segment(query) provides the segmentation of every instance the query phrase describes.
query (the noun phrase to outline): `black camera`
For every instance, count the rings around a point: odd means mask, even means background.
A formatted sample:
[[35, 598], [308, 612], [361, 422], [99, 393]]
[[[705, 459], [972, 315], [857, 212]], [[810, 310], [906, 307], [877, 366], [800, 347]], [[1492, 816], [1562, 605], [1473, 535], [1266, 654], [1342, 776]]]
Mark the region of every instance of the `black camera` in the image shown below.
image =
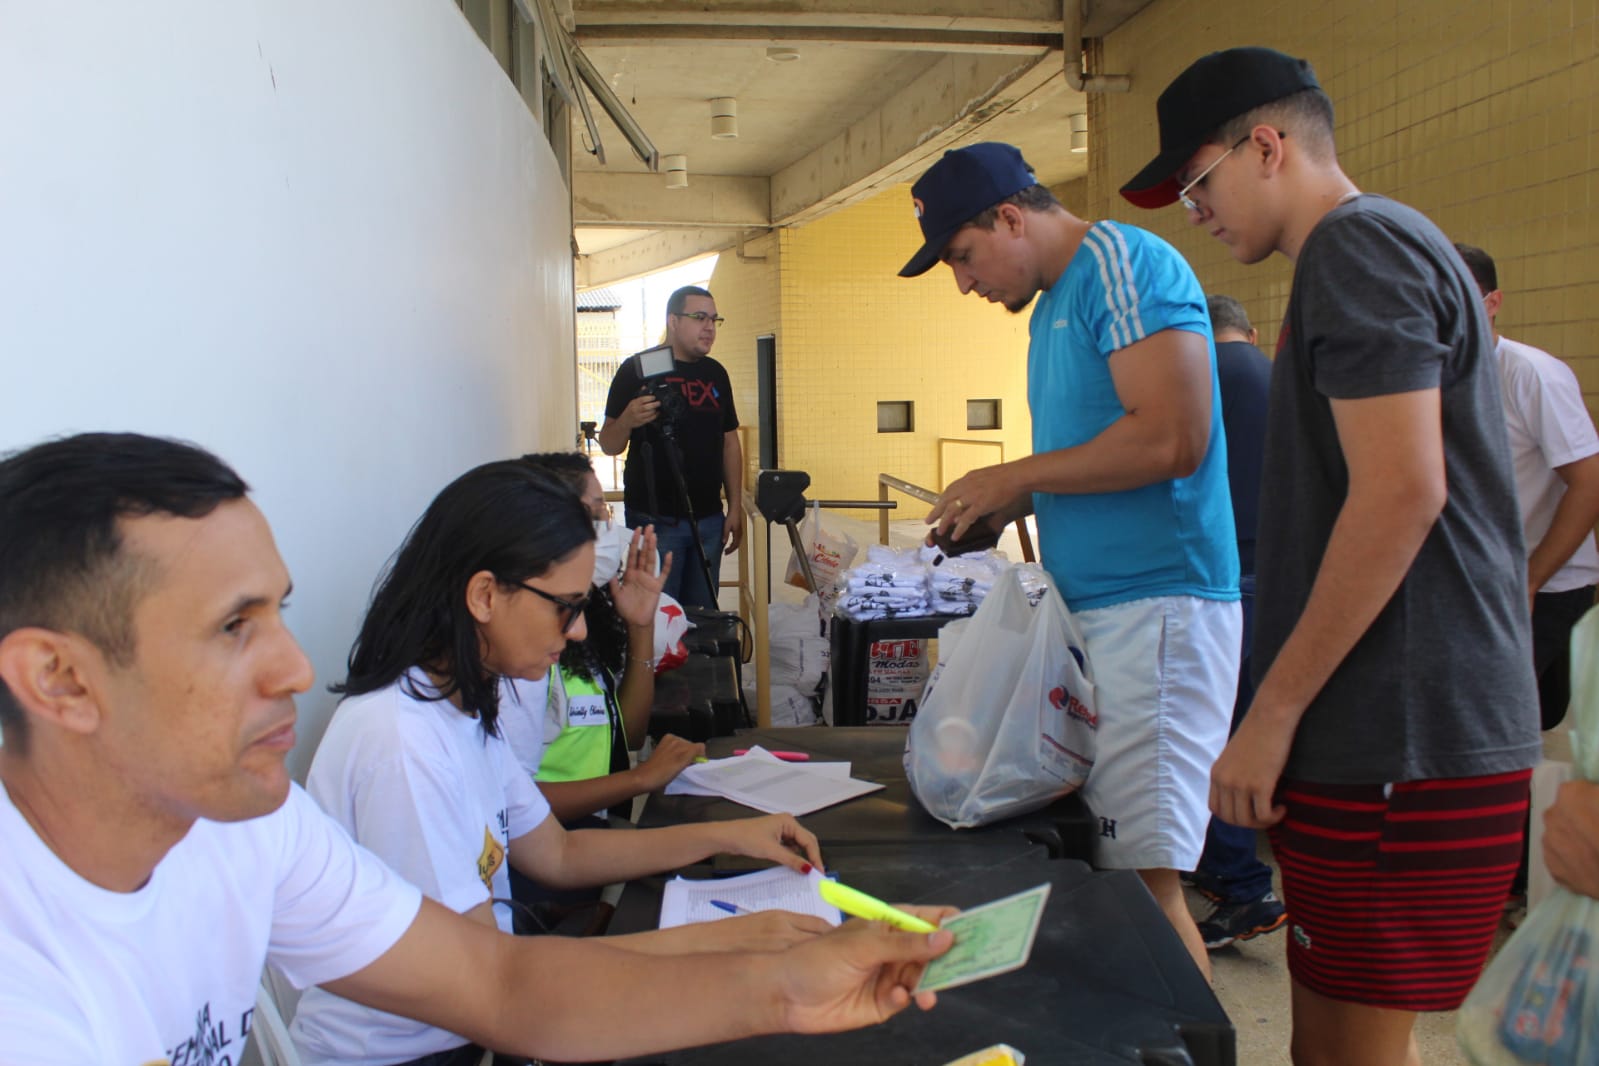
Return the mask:
[[646, 380], [639, 394], [653, 396], [659, 403], [659, 418], [666, 423], [675, 423], [687, 412], [688, 406], [680, 388], [676, 384], [661, 380]]
[[666, 375], [672, 371], [674, 364], [672, 351], [669, 346], [663, 345], [638, 353], [638, 364], [640, 376], [644, 379], [640, 389], [640, 395], [650, 395], [660, 404], [659, 415], [663, 428], [674, 425], [687, 413], [688, 407], [687, 401], [678, 385], [666, 381]]

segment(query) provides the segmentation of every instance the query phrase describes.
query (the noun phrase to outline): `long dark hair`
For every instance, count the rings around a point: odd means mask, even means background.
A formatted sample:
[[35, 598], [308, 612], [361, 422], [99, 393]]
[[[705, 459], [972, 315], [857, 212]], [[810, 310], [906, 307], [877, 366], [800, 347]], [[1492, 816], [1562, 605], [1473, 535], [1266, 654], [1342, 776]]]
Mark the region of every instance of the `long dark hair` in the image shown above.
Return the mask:
[[[610, 686], [623, 673], [628, 647], [627, 626], [617, 612], [607, 585], [598, 585], [592, 591], [584, 616], [589, 637], [583, 642], [568, 642], [559, 664], [569, 672], [585, 679], [597, 681], [604, 679]], [[584, 478], [594, 474], [592, 463], [586, 455], [574, 451], [526, 454], [520, 459], [534, 468], [550, 473], [581, 494]]]
[[459, 693], [463, 711], [477, 715], [486, 734], [497, 735], [499, 678], [484, 671], [476, 621], [466, 608], [466, 587], [471, 575], [487, 569], [507, 588], [543, 574], [595, 537], [593, 528], [579, 496], [564, 483], [513, 459], [485, 464], [467, 472], [442, 490], [415, 524], [381, 578], [349, 656], [347, 678], [330, 689], [346, 697], [376, 691], [401, 679], [414, 666], [430, 666], [448, 675], [442, 691], [419, 691], [407, 681], [407, 693], [418, 699], [443, 699]]

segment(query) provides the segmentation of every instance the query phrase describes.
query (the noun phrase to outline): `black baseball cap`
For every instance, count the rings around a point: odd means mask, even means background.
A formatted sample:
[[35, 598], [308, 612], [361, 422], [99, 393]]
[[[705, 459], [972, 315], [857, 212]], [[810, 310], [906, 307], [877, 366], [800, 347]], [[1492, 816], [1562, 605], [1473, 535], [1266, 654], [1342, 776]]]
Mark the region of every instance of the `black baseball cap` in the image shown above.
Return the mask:
[[899, 273], [903, 277], [918, 277], [936, 264], [953, 235], [965, 224], [990, 207], [1038, 182], [1017, 148], [1001, 142], [984, 142], [947, 152], [912, 187], [911, 193], [925, 242]]
[[1179, 196], [1174, 174], [1189, 161], [1214, 131], [1237, 116], [1305, 89], [1321, 88], [1308, 62], [1265, 47], [1242, 47], [1211, 53], [1194, 62], [1163, 91], [1157, 101], [1160, 153], [1120, 190], [1123, 197], [1139, 208], [1158, 208], [1175, 202]]

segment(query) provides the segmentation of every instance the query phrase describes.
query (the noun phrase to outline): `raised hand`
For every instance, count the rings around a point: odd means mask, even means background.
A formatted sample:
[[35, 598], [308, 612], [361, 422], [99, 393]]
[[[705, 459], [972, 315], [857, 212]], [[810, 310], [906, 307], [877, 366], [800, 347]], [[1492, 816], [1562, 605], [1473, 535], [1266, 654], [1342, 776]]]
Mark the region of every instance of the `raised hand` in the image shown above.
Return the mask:
[[618, 614], [630, 626], [653, 628], [655, 615], [662, 589], [672, 566], [672, 554], [668, 553], [662, 560], [659, 573], [654, 572], [654, 561], [657, 555], [657, 539], [652, 525], [634, 531], [625, 557], [622, 573], [610, 582], [609, 587]]

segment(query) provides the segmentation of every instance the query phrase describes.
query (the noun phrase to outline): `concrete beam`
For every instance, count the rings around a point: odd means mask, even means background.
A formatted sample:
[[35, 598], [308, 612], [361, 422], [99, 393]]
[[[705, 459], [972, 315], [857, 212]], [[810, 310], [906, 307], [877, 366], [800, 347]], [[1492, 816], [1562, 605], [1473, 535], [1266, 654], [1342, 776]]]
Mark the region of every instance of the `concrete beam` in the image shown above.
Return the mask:
[[1023, 60], [999, 56], [946, 55], [883, 106], [771, 178], [771, 220], [774, 225], [800, 224], [865, 198], [890, 185], [915, 177], [947, 148], [973, 134], [995, 116], [1018, 105], [1064, 75], [1059, 50]]
[[982, 10], [968, 0], [691, 0], [582, 0], [576, 12], [577, 27], [687, 25], [713, 31], [732, 26], [930, 29], [1014, 33], [1058, 33], [1062, 20], [1061, 0], [1009, 0]]
[[723, 228], [764, 227], [769, 223], [770, 181], [763, 177], [744, 177], [694, 174], [691, 168], [687, 189], [666, 189], [662, 174], [637, 174], [608, 171], [582, 171], [577, 176], [573, 207], [574, 226], [608, 225], [641, 228], [704, 227]]
[[959, 30], [795, 26], [730, 25], [712, 28], [688, 25], [581, 26], [576, 38], [582, 47], [647, 47], [676, 42], [705, 46], [753, 46], [839, 44], [885, 50], [908, 50], [956, 53], [991, 53], [1036, 54], [1041, 50], [1059, 47], [1061, 38], [1058, 27], [1053, 33], [1027, 32], [1006, 33]]
[[575, 285], [579, 290], [627, 281], [705, 254], [724, 251], [737, 245], [739, 231], [679, 229], [659, 232], [648, 237], [591, 254], [578, 256], [574, 267]]

